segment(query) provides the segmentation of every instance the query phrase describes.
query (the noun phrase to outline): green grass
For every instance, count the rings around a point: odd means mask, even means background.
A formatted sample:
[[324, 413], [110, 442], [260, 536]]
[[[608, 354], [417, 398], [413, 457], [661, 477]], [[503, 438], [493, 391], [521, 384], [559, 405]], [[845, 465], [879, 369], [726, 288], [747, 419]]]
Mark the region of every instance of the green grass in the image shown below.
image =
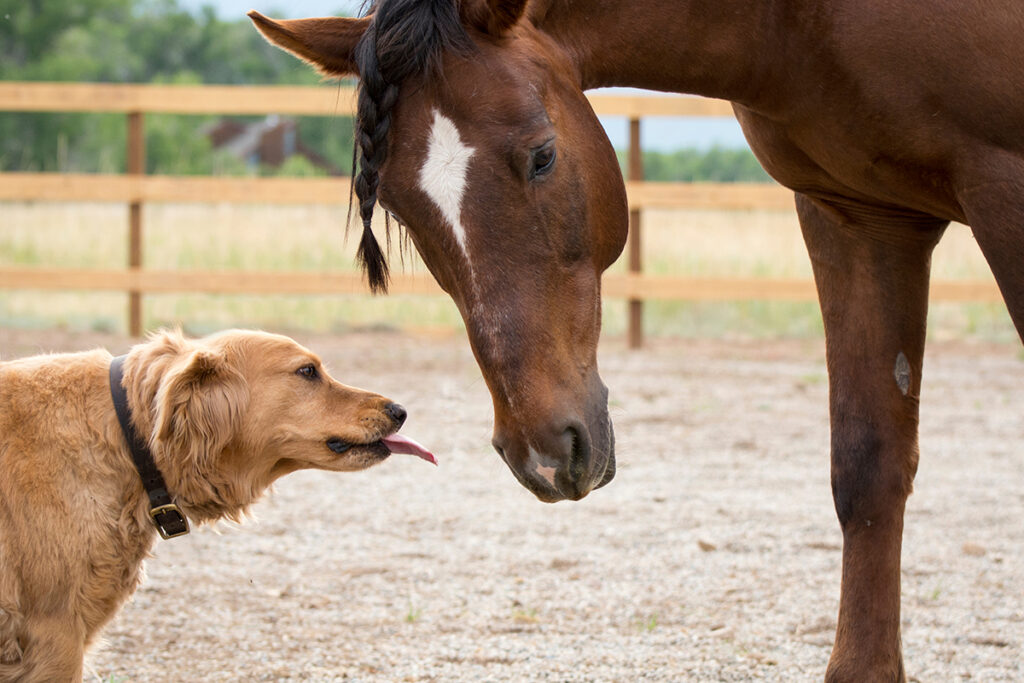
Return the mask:
[[407, 612], [403, 620], [407, 623], [415, 623], [419, 621], [422, 615], [422, 610], [414, 605], [410, 604]]
[[645, 616], [637, 619], [635, 623], [637, 630], [645, 632], [653, 632], [658, 626], [658, 618], [656, 614]]
[[519, 609], [513, 610], [512, 616], [512, 620], [517, 623], [524, 624], [536, 624], [540, 622], [540, 618], [538, 616], [537, 609]]

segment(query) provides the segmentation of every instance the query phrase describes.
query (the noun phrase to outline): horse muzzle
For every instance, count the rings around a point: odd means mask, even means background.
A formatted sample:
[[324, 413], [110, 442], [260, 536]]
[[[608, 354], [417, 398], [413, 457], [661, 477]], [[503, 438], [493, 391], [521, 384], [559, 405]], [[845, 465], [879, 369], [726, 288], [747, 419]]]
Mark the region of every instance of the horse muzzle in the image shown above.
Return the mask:
[[556, 502], [562, 500], [581, 500], [593, 490], [609, 483], [615, 475], [614, 434], [605, 403], [599, 414], [586, 422], [576, 419], [552, 421], [549, 427], [531, 432], [519, 431], [513, 439], [496, 425], [496, 432], [492, 444], [521, 484], [544, 502]]

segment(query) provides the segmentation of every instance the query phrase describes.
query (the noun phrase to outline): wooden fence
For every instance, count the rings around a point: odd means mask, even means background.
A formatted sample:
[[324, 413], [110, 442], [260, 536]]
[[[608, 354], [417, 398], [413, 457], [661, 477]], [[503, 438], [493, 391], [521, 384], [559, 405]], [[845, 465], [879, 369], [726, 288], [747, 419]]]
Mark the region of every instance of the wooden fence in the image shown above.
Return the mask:
[[[145, 174], [144, 116], [148, 113], [186, 114], [347, 116], [353, 113], [354, 93], [350, 87], [252, 87], [0, 82], [0, 111], [43, 112], [114, 112], [127, 116], [127, 174], [0, 173], [0, 201], [84, 201], [125, 202], [129, 208], [127, 269], [61, 269], [30, 267], [0, 267], [0, 288], [117, 290], [129, 293], [128, 330], [137, 337], [142, 329], [142, 294], [148, 292], [262, 293], [295, 294], [357, 293], [366, 291], [359, 275], [350, 273], [219, 271], [160, 271], [143, 268], [142, 239], [142, 206], [149, 202], [210, 202], [302, 204], [339, 204], [348, 202], [348, 178], [264, 178], [155, 176]], [[792, 192], [773, 184], [643, 183], [640, 141], [640, 119], [655, 116], [733, 116], [729, 104], [720, 101], [676, 96], [631, 96], [595, 94], [589, 97], [597, 114], [626, 117], [630, 122], [627, 192], [630, 206], [630, 233], [627, 245], [628, 273], [604, 276], [603, 295], [628, 299], [629, 305], [629, 340], [633, 348], [642, 345], [642, 301], [652, 299], [741, 300], [745, 299], [814, 300], [815, 293], [812, 281], [756, 278], [703, 278], [644, 275], [641, 257], [641, 215], [644, 208], [705, 209], [793, 209]], [[944, 282], [932, 284], [932, 298], [957, 301], [999, 301], [999, 294], [992, 283]], [[441, 294], [440, 288], [426, 275], [395, 275], [391, 288], [394, 293]]]

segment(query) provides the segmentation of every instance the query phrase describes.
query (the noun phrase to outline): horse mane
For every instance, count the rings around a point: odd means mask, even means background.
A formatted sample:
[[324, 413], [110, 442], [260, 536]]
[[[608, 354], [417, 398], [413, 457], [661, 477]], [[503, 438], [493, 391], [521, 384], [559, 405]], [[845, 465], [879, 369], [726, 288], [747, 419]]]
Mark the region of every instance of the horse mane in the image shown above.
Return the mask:
[[[371, 229], [371, 221], [376, 203], [380, 169], [386, 160], [391, 113], [396, 103], [400, 86], [406, 79], [431, 75], [439, 69], [441, 53], [447, 49], [467, 53], [474, 47], [461, 21], [458, 0], [374, 0], [364, 14], [373, 20], [354, 51], [360, 78], [358, 87], [353, 166], [354, 189], [364, 227], [356, 256], [367, 275], [371, 291], [378, 293], [387, 292], [389, 273], [387, 259]], [[386, 229], [390, 246], [390, 219], [386, 216]], [[359, 172], [355, 174], [357, 157]]]

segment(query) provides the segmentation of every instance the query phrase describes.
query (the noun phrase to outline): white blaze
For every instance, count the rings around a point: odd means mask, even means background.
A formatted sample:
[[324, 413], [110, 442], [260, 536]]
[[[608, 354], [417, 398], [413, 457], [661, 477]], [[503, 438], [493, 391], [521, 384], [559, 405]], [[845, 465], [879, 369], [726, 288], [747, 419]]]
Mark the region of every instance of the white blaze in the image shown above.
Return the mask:
[[[449, 225], [462, 252], [469, 270], [469, 291], [463, 293], [467, 303], [478, 321], [477, 328], [481, 334], [490, 338], [491, 346], [502, 349], [496, 327], [491, 323], [492, 317], [481, 303], [467, 241], [466, 230], [461, 220], [462, 204], [466, 189], [469, 163], [476, 150], [464, 144], [454, 123], [435, 108], [429, 138], [426, 158], [420, 170], [419, 179], [420, 188], [434, 202]], [[499, 375], [496, 380], [503, 385], [505, 395], [509, 397], [510, 408], [515, 409], [512, 393], [505, 377]], [[554, 473], [539, 472], [540, 476], [553, 479]]]
[[461, 206], [466, 187], [466, 181], [469, 162], [476, 150], [464, 144], [454, 123], [435, 109], [434, 118], [430, 134], [427, 157], [420, 171], [420, 187], [432, 199], [450, 225], [460, 247], [468, 260], [469, 256], [464, 227], [461, 222]]

